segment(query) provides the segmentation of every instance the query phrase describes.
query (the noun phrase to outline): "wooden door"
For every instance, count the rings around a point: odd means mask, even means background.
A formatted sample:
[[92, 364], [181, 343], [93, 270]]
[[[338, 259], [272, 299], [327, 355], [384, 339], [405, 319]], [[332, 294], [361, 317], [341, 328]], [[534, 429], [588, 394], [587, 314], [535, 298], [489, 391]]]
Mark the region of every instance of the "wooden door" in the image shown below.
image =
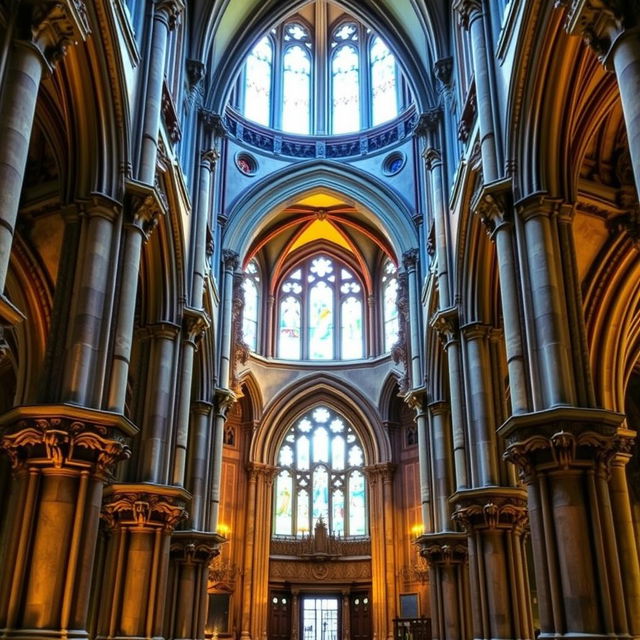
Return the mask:
[[369, 593], [366, 591], [361, 592], [355, 592], [350, 595], [350, 616], [351, 640], [371, 640], [371, 609]]
[[291, 596], [289, 592], [283, 591], [271, 591], [269, 601], [269, 640], [290, 640], [291, 636]]

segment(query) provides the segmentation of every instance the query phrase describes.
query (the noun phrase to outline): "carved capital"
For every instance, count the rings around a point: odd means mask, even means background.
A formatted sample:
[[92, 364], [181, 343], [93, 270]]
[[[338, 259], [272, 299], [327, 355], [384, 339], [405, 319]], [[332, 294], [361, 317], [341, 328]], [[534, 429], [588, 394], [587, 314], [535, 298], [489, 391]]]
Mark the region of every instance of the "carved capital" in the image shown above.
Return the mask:
[[214, 171], [218, 162], [220, 158], [220, 153], [215, 149], [206, 149], [201, 152], [201, 161], [210, 171]]
[[214, 392], [214, 403], [216, 415], [221, 416], [226, 419], [229, 410], [238, 399], [237, 395], [232, 390], [224, 388], [217, 387]]
[[420, 555], [427, 560], [430, 566], [441, 566], [462, 565], [466, 563], [468, 558], [467, 538], [465, 534], [450, 532], [445, 533], [427, 534], [418, 537], [415, 542], [419, 549]]
[[453, 495], [450, 501], [456, 505], [452, 519], [460, 524], [468, 534], [478, 530], [492, 530], [499, 529], [508, 530], [518, 534], [524, 534], [528, 527], [527, 494], [525, 490], [521, 489], [501, 487], [493, 487], [458, 492]]
[[168, 322], [161, 322], [145, 326], [149, 336], [155, 339], [174, 340], [178, 335], [181, 329], [180, 325]]
[[627, 456], [631, 453], [636, 436], [636, 432], [620, 427], [625, 416], [603, 410], [566, 407], [511, 417], [497, 432], [505, 438], [504, 459], [516, 465], [523, 483], [533, 483], [539, 475], [550, 472], [559, 473], [563, 471], [592, 470], [602, 477], [608, 478], [614, 461], [623, 454]]
[[86, 8], [84, 0], [58, 0], [51, 2], [39, 2], [34, 4], [31, 23], [31, 40], [40, 51], [51, 68], [55, 67], [58, 61], [65, 55], [68, 48], [81, 40], [85, 41], [90, 31]]
[[0, 417], [0, 449], [8, 455], [14, 470], [26, 467], [66, 469], [82, 471], [86, 470], [99, 475], [108, 475], [116, 462], [130, 457], [131, 451], [127, 443], [129, 438], [137, 433], [137, 429], [123, 417], [95, 410], [55, 405], [44, 405], [32, 407], [18, 407]]
[[431, 327], [437, 332], [445, 349], [453, 342], [459, 339], [459, 322], [458, 311], [454, 306], [450, 308], [438, 311], [434, 316], [430, 323]]
[[127, 216], [131, 224], [142, 233], [146, 242], [157, 227], [162, 216], [166, 215], [166, 207], [162, 197], [157, 188], [130, 179], [126, 184], [126, 195], [125, 200]]
[[172, 558], [181, 564], [195, 564], [208, 566], [213, 559], [220, 554], [220, 547], [226, 540], [224, 537], [216, 533], [210, 533], [194, 531], [177, 531], [172, 534], [170, 548]]
[[190, 498], [190, 494], [184, 489], [178, 487], [140, 483], [138, 484], [114, 484], [107, 487], [104, 494], [102, 517], [111, 529], [120, 528], [135, 528], [160, 529], [170, 534], [179, 523], [187, 517], [186, 505]]
[[185, 307], [183, 314], [183, 331], [185, 336], [185, 340], [197, 347], [204, 334], [209, 328], [211, 324], [210, 318], [204, 310], [200, 310], [188, 307]]
[[155, 0], [155, 15], [167, 21], [169, 29], [174, 29], [182, 12], [185, 8], [184, 0]]
[[495, 232], [504, 225], [510, 223], [513, 218], [513, 202], [511, 186], [511, 179], [503, 180], [485, 184], [474, 198], [471, 204], [472, 209], [480, 218], [486, 229], [489, 236], [493, 238]]
[[481, 16], [482, 10], [482, 0], [454, 0], [452, 8], [459, 14], [461, 23], [466, 30], [469, 26], [471, 21]]
[[226, 129], [224, 125], [224, 121], [221, 115], [209, 110], [202, 108], [199, 113], [205, 131], [212, 133], [216, 137], [224, 137], [226, 134]]
[[198, 60], [192, 59], [188, 59], [186, 62], [186, 71], [190, 89], [193, 90], [201, 82], [205, 75], [206, 67], [204, 63]]
[[397, 466], [397, 465], [390, 463], [382, 463], [380, 464], [370, 465], [364, 468], [364, 471], [370, 483], [374, 484], [379, 480], [387, 483], [392, 482]]
[[228, 249], [223, 249], [222, 256], [224, 266], [225, 270], [228, 270], [234, 272], [238, 269], [239, 265], [239, 257], [238, 253], [232, 250]]
[[278, 468], [274, 466], [255, 462], [250, 462], [247, 468], [249, 472], [250, 480], [255, 481], [261, 480], [269, 487], [271, 487], [278, 472]]
[[612, 47], [618, 37], [628, 30], [638, 26], [638, 17], [640, 13], [640, 1], [636, 0], [556, 0], [556, 6], [567, 7], [565, 28], [569, 34], [580, 36], [598, 57], [603, 64], [609, 65], [609, 60]]
[[466, 324], [461, 328], [461, 332], [466, 341], [481, 340], [488, 340], [493, 329], [491, 326], [483, 324], [479, 322], [474, 322], [472, 323]]
[[442, 164], [442, 158], [440, 150], [433, 147], [429, 146], [422, 151], [422, 156], [425, 162], [425, 166], [428, 171], [432, 170], [436, 167]]
[[434, 64], [434, 74], [440, 85], [443, 90], [450, 90], [451, 88], [452, 73], [453, 67], [453, 57], [446, 57], [436, 61]]
[[413, 248], [406, 251], [402, 254], [402, 260], [404, 268], [408, 271], [415, 269], [419, 258], [419, 253], [417, 248]]
[[442, 117], [442, 110], [439, 106], [421, 114], [416, 125], [415, 130], [416, 135], [423, 136], [433, 132], [437, 129]]
[[560, 199], [550, 197], [545, 191], [531, 194], [515, 203], [515, 210], [518, 216], [525, 222], [537, 217], [552, 217], [560, 212], [565, 205]]

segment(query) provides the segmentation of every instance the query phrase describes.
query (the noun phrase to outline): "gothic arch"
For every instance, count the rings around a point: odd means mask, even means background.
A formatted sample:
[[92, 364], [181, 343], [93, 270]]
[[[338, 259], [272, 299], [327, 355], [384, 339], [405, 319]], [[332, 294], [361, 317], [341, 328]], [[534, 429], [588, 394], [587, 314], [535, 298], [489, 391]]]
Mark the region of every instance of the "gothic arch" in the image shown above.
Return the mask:
[[397, 257], [406, 251], [417, 246], [418, 241], [410, 210], [400, 197], [384, 185], [357, 169], [327, 161], [312, 161], [298, 165], [294, 168], [287, 167], [270, 175], [268, 179], [258, 184], [232, 206], [229, 212], [229, 221], [225, 228], [223, 246], [245, 257], [251, 243], [262, 229], [267, 227], [276, 213], [306, 194], [319, 191], [345, 198], [356, 208], [372, 214], [370, 219], [383, 237], [389, 238]]
[[250, 461], [271, 465], [275, 459], [280, 442], [293, 421], [317, 404], [326, 404], [345, 417], [349, 421], [360, 437], [364, 448], [366, 465], [379, 464], [391, 461], [392, 455], [389, 439], [382, 427], [375, 409], [358, 391], [337, 378], [324, 374], [311, 374], [282, 392], [265, 408], [260, 425], [251, 444], [249, 455]]

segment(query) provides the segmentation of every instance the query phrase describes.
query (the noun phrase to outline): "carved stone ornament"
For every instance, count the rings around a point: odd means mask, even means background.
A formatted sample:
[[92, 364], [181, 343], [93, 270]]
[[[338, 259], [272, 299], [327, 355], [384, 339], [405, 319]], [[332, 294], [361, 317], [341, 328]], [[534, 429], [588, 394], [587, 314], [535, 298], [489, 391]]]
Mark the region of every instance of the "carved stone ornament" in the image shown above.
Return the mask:
[[419, 549], [420, 555], [427, 560], [430, 565], [442, 565], [446, 566], [455, 565], [462, 565], [466, 563], [468, 558], [467, 535], [462, 533], [451, 533], [447, 532], [442, 534], [425, 534], [416, 538], [416, 544]]
[[494, 232], [504, 224], [509, 223], [513, 218], [513, 214], [514, 208], [511, 187], [511, 178], [483, 185], [479, 192], [474, 198], [471, 204], [472, 209], [480, 218], [489, 236], [493, 238]]
[[232, 250], [228, 249], [223, 249], [222, 254], [223, 263], [226, 271], [227, 270], [234, 272], [238, 269], [239, 265], [239, 257], [238, 253]]
[[125, 209], [126, 214], [131, 223], [143, 233], [146, 242], [157, 227], [162, 216], [166, 214], [167, 208], [159, 191], [154, 187], [132, 180], [128, 180], [126, 184]]
[[161, 104], [162, 118], [169, 138], [172, 144], [177, 144], [181, 138], [181, 131], [177, 112], [170, 90], [165, 80], [162, 89], [162, 99]]
[[407, 273], [398, 273], [398, 284], [396, 304], [399, 314], [398, 338], [391, 348], [391, 355], [394, 362], [403, 367], [403, 373], [402, 378], [398, 381], [400, 394], [405, 394], [410, 389], [408, 368], [409, 358], [408, 332], [409, 312], [409, 302]]
[[248, 344], [244, 341], [243, 326], [244, 298], [242, 284], [245, 276], [241, 273], [236, 273], [234, 275], [232, 307], [232, 388], [237, 392], [240, 387], [240, 383], [238, 375], [238, 364], [245, 365], [250, 355], [250, 349]]
[[179, 562], [185, 564], [200, 564], [208, 565], [220, 552], [220, 545], [224, 543], [225, 539], [218, 534], [194, 531], [177, 531], [172, 534], [170, 548], [171, 556]]
[[622, 454], [628, 459], [637, 433], [621, 427], [624, 415], [597, 409], [568, 408], [554, 409], [511, 417], [499, 430], [499, 434], [505, 437], [506, 447], [503, 458], [517, 466], [522, 481], [531, 484], [542, 473], [584, 470], [593, 470], [599, 475], [606, 478], [610, 475], [612, 462]]
[[203, 108], [198, 112], [205, 130], [212, 133], [215, 137], [224, 137], [226, 134], [226, 130], [222, 116], [212, 111]]
[[458, 492], [452, 496], [451, 501], [457, 505], [451, 519], [460, 524], [468, 534], [478, 530], [484, 530], [507, 529], [519, 535], [527, 532], [528, 527], [527, 495], [525, 489], [503, 488], [494, 488], [463, 491]]
[[459, 324], [458, 311], [454, 306], [448, 309], [444, 309], [437, 312], [433, 317], [430, 323], [431, 327], [436, 331], [445, 349], [450, 343], [459, 339]]
[[108, 475], [116, 462], [128, 458], [132, 453], [126, 441], [137, 432], [136, 428], [123, 417], [92, 410], [60, 406], [43, 406], [33, 407], [18, 407], [0, 418], [0, 449], [8, 455], [13, 469], [19, 469], [25, 466], [63, 469], [87, 470], [100, 475]]
[[166, 486], [140, 483], [142, 484], [113, 484], [106, 488], [101, 515], [111, 530], [120, 527], [135, 528], [160, 529], [168, 533], [172, 532], [181, 521], [187, 518], [186, 504], [190, 496], [184, 489]]
[[454, 0], [452, 7], [453, 10], [459, 13], [461, 23], [465, 29], [469, 27], [470, 21], [474, 17], [474, 13], [480, 15], [482, 8], [482, 0]]
[[157, 14], [167, 19], [169, 29], [174, 29], [181, 14], [185, 8], [185, 4], [184, 0], [155, 0], [155, 10]]
[[476, 119], [477, 109], [477, 102], [475, 86], [475, 79], [468, 92], [467, 97], [463, 106], [462, 112], [458, 128], [458, 139], [465, 143], [468, 141]]
[[442, 110], [439, 106], [421, 114], [416, 125], [415, 132], [417, 136], [424, 136], [436, 130], [442, 118]]
[[191, 343], [197, 348], [202, 338], [211, 325], [210, 318], [204, 310], [199, 310], [188, 307], [183, 310], [183, 329], [186, 341]]
[[186, 62], [186, 71], [190, 90], [192, 90], [201, 82], [205, 75], [206, 67], [204, 63], [198, 60], [192, 59], [188, 59]]
[[31, 24], [31, 40], [41, 52], [52, 69], [56, 66], [57, 62], [65, 55], [68, 47], [86, 39], [90, 31], [86, 7], [84, 0], [59, 0], [52, 2], [44, 2], [34, 3]]

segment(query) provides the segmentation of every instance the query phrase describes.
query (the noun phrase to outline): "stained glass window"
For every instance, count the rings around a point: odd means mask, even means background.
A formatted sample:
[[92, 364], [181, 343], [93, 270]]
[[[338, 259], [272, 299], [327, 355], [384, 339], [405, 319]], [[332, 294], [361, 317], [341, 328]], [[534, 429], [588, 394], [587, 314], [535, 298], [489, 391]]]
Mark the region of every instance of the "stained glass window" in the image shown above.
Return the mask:
[[398, 115], [398, 98], [396, 64], [394, 56], [379, 36], [374, 36], [371, 41], [370, 50], [371, 84], [372, 98], [372, 122], [374, 126], [392, 119]]
[[253, 259], [247, 266], [245, 270], [245, 276], [242, 285], [244, 304], [242, 320], [243, 339], [250, 349], [254, 351], [257, 349], [257, 334], [259, 299], [258, 294], [260, 282], [260, 278], [257, 264]]
[[389, 352], [398, 339], [399, 327], [399, 321], [397, 304], [398, 284], [396, 269], [395, 265], [388, 259], [383, 268], [382, 286], [383, 294], [384, 343], [385, 352]]
[[332, 81], [332, 129], [334, 134], [339, 134], [357, 131], [361, 128], [360, 123], [360, 98], [359, 57], [357, 48], [349, 44], [343, 44], [337, 48], [332, 57], [331, 69]]
[[280, 288], [278, 354], [280, 358], [291, 359], [331, 360], [336, 358], [347, 359], [361, 359], [364, 355], [363, 306], [362, 285], [348, 268], [328, 256], [320, 255], [307, 259], [301, 266], [297, 266], [284, 280]]
[[326, 406], [318, 406], [299, 419], [287, 432], [277, 456], [279, 471], [275, 483], [273, 535], [300, 536], [309, 534], [319, 520], [323, 521], [331, 533], [347, 536], [364, 536], [368, 535], [366, 485], [363, 469], [365, 463], [362, 445], [355, 431], [344, 419]]
[[294, 22], [286, 25], [284, 32], [284, 40], [286, 44], [283, 57], [283, 92], [282, 129], [288, 132], [302, 134], [308, 134], [310, 130], [311, 96], [311, 43], [308, 30], [302, 25]]
[[246, 62], [244, 96], [244, 106], [243, 113], [249, 119], [266, 126], [270, 125], [271, 85], [273, 50], [270, 38], [266, 35], [258, 42], [249, 55]]

